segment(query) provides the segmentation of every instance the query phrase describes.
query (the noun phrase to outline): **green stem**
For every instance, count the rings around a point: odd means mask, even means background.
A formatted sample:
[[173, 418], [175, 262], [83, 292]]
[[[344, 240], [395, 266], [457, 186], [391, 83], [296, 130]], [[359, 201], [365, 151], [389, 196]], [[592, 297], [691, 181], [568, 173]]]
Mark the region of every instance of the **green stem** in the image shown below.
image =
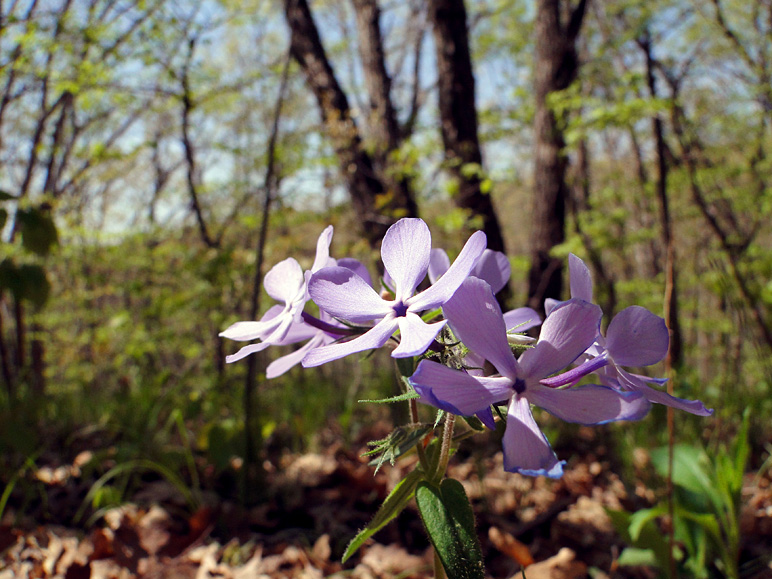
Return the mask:
[[447, 412], [443, 433], [442, 444], [440, 452], [440, 456], [437, 470], [433, 479], [437, 482], [441, 481], [445, 475], [449, 461], [451, 444], [453, 436], [456, 415]]

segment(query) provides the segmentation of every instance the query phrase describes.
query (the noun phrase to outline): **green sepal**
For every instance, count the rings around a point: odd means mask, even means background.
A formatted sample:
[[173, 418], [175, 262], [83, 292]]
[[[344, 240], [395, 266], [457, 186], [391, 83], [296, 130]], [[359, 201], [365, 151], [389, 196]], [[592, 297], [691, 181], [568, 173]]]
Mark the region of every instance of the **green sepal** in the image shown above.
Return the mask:
[[380, 455], [369, 462], [369, 466], [376, 466], [376, 472], [387, 459], [393, 465], [396, 459], [410, 450], [417, 444], [421, 442], [425, 435], [434, 429], [431, 425], [421, 424], [407, 427], [398, 427], [385, 438], [380, 440], [369, 442], [368, 445], [375, 448], [364, 453], [363, 456], [368, 456], [381, 453]]
[[423, 476], [422, 472], [418, 470], [413, 470], [404, 478], [400, 481], [386, 498], [381, 506], [367, 526], [358, 533], [351, 541], [342, 557], [344, 563], [372, 536], [397, 516], [405, 507], [414, 495], [416, 486]]
[[474, 514], [462, 484], [454, 479], [446, 479], [438, 486], [423, 481], [418, 484], [415, 493], [416, 502], [424, 525], [449, 579], [484, 579], [485, 575], [481, 547], [476, 534]]

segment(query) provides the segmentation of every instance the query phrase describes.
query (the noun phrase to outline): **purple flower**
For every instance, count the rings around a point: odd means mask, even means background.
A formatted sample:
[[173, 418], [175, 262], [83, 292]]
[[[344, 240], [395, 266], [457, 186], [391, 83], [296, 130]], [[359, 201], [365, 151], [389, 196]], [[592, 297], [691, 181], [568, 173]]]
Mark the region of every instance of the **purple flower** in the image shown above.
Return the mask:
[[557, 478], [562, 475], [562, 466], [534, 419], [529, 405], [535, 404], [564, 420], [584, 424], [598, 424], [617, 420], [641, 418], [648, 410], [649, 404], [640, 394], [620, 392], [602, 385], [588, 385], [577, 388], [557, 389], [542, 385], [542, 380], [568, 366], [594, 342], [602, 314], [599, 307], [582, 300], [571, 300], [548, 317], [544, 323], [538, 343], [516, 360], [507, 340], [506, 324], [488, 283], [470, 276], [443, 307], [454, 333], [471, 351], [489, 361], [499, 373], [494, 376], [474, 376], [462, 370], [456, 370], [430, 360], [421, 361], [410, 382], [423, 401], [454, 414], [467, 416], [486, 413], [490, 406], [504, 401], [508, 402], [507, 423], [503, 440], [504, 466], [507, 471]]
[[[664, 380], [637, 375], [624, 370], [621, 366], [636, 367], [650, 366], [659, 362], [667, 355], [669, 344], [669, 332], [663, 319], [640, 306], [630, 306], [616, 315], [608, 326], [605, 338], [599, 331], [595, 344], [587, 350], [584, 357], [588, 360], [587, 364], [595, 364], [599, 367], [596, 371], [602, 383], [615, 388], [639, 392], [652, 402], [666, 405], [698, 415], [705, 416], [711, 415], [713, 411], [708, 409], [698, 400], [688, 400], [674, 397], [662, 391], [649, 387], [647, 383], [663, 384]], [[571, 297], [593, 302], [593, 285], [589, 269], [581, 259], [570, 253], [569, 262]], [[552, 312], [561, 307], [559, 302], [554, 302]], [[601, 367], [603, 360], [608, 364]]]
[[429, 324], [423, 321], [419, 314], [423, 311], [439, 307], [450, 298], [472, 269], [485, 248], [486, 240], [484, 233], [477, 231], [470, 237], [456, 260], [437, 282], [422, 292], [415, 294], [416, 289], [427, 274], [431, 248], [431, 236], [427, 226], [421, 219], [403, 218], [389, 228], [383, 239], [381, 254], [385, 269], [394, 284], [394, 300], [384, 299], [360, 276], [350, 269], [339, 267], [322, 268], [312, 276], [309, 283], [309, 293], [316, 304], [333, 317], [355, 324], [365, 324], [376, 322], [369, 330], [353, 339], [332, 344], [310, 351], [302, 361], [304, 367], [313, 367], [358, 352], [383, 346], [396, 331], [400, 331], [400, 343], [392, 353], [392, 357], [410, 357], [423, 353], [435, 338], [444, 325], [445, 321]]
[[219, 334], [223, 337], [239, 341], [261, 340], [261, 343], [247, 345], [234, 355], [226, 357], [227, 362], [234, 362], [252, 353], [266, 349], [268, 346], [286, 343], [285, 339], [293, 325], [300, 323], [304, 307], [309, 298], [307, 290], [306, 278], [312, 273], [334, 262], [329, 255], [329, 248], [333, 233], [333, 226], [327, 226], [318, 239], [315, 259], [310, 271], [305, 273], [295, 258], [288, 258], [277, 264], [264, 276], [264, 287], [268, 295], [284, 305], [271, 307], [259, 321], [244, 321], [235, 323]]
[[[493, 292], [497, 293], [506, 286], [511, 274], [511, 268], [508, 259], [504, 253], [485, 248], [483, 253], [469, 274], [482, 279], [491, 286]], [[450, 260], [444, 249], [431, 249], [428, 273], [431, 283], [435, 283], [450, 267]]]

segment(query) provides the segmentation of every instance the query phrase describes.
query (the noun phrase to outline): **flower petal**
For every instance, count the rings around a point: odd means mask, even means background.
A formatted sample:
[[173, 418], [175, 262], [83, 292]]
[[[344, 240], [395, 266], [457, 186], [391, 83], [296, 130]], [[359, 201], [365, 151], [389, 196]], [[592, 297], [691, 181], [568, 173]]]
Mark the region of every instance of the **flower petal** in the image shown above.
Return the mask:
[[650, 401], [656, 403], [668, 406], [700, 416], [709, 416], [713, 414], [714, 409], [707, 409], [701, 401], [678, 398], [667, 393], [650, 387], [642, 380], [618, 367], [618, 369], [621, 385], [626, 389], [633, 390], [639, 392]]
[[335, 266], [323, 268], [314, 274], [310, 279], [308, 289], [310, 296], [317, 305], [331, 315], [355, 323], [363, 323], [384, 316], [392, 311], [388, 303], [382, 299], [369, 284], [350, 269]]
[[428, 271], [428, 275], [431, 283], [433, 284], [450, 268], [450, 260], [445, 250], [440, 248], [431, 250]]
[[428, 360], [421, 360], [413, 376], [409, 379], [417, 393], [421, 395], [421, 401], [457, 415], [468, 416], [485, 411], [491, 404], [505, 400], [512, 395], [512, 382], [504, 377], [486, 378], [476, 378], [462, 371], [452, 369], [436, 362]]
[[267, 349], [272, 344], [265, 342], [261, 342], [256, 344], [250, 344], [241, 348], [241, 349], [234, 354], [225, 356], [226, 363], [232, 363], [240, 360], [246, 357], [251, 354]]
[[351, 340], [338, 342], [315, 349], [308, 353], [302, 361], [303, 367], [311, 367], [318, 366], [331, 361], [342, 358], [348, 355], [366, 350], [378, 348], [384, 345], [398, 327], [398, 323], [394, 317], [390, 316], [381, 321], [363, 334]]
[[504, 455], [504, 469], [509, 472], [514, 472], [531, 476], [545, 475], [551, 478], [559, 478], [563, 473], [562, 468], [563, 462], [558, 460], [549, 443], [534, 420], [528, 400], [522, 396], [515, 396], [510, 403], [508, 413], [506, 429], [502, 440]]
[[630, 306], [617, 314], [610, 323], [606, 333], [606, 349], [617, 364], [625, 366], [646, 366], [658, 363], [666, 356], [669, 345], [669, 333], [664, 320], [641, 306]]
[[280, 305], [274, 305], [266, 311], [260, 321], [242, 321], [234, 323], [218, 335], [221, 337], [238, 341], [247, 341], [257, 339], [261, 339], [271, 334], [281, 323], [281, 319], [275, 319], [282, 314], [289, 315], [286, 308]]
[[530, 386], [526, 395], [531, 402], [543, 408], [552, 414], [565, 421], [587, 425], [602, 424], [620, 420], [637, 420], [643, 418], [648, 412], [651, 406], [644, 396], [636, 392], [621, 392], [604, 386], [591, 384], [579, 387], [559, 390], [539, 385]]
[[410, 312], [405, 315], [407, 316], [397, 318], [400, 330], [400, 343], [394, 350], [391, 355], [395, 358], [418, 356], [426, 351], [429, 346], [446, 323], [446, 320], [436, 323], [428, 324], [422, 320], [420, 316]]
[[274, 299], [288, 304], [296, 300], [298, 296], [303, 291], [305, 280], [301, 266], [294, 258], [288, 258], [273, 266], [266, 274], [264, 278], [264, 287], [267, 293]]
[[590, 272], [583, 260], [571, 253], [569, 257], [570, 293], [572, 298], [576, 298], [591, 302], [593, 301], [593, 284]]
[[507, 340], [505, 324], [500, 308], [489, 285], [484, 281], [475, 277], [469, 277], [461, 285], [450, 300], [443, 305], [443, 311], [457, 337], [473, 352], [483, 357], [492, 363], [501, 374], [513, 380], [517, 377], [517, 365]]
[[504, 253], [486, 248], [471, 272], [471, 275], [484, 280], [490, 285], [494, 294], [496, 294], [504, 288], [509, 280], [511, 273], [511, 267], [508, 258]]
[[311, 271], [314, 273], [324, 267], [334, 265], [334, 260], [331, 260], [329, 253], [329, 249], [333, 234], [333, 226], [329, 225], [320, 235], [317, 242], [315, 259], [312, 266]]
[[464, 247], [454, 262], [441, 278], [426, 290], [406, 301], [412, 311], [418, 312], [437, 307], [449, 300], [464, 280], [468, 277], [471, 270], [486, 247], [487, 240], [484, 232], [478, 231], [471, 235]]
[[342, 258], [337, 261], [337, 265], [351, 270], [358, 275], [372, 287], [372, 280], [369, 272], [365, 266], [359, 260], [352, 258]]
[[415, 293], [416, 289], [425, 276], [428, 268], [431, 245], [431, 236], [427, 225], [423, 220], [416, 218], [402, 218], [388, 229], [383, 239], [381, 250], [382, 261], [391, 278], [394, 282], [397, 293], [396, 297], [397, 301], [404, 301]]
[[541, 319], [538, 313], [530, 307], [521, 307], [507, 312], [503, 314], [504, 319], [507, 331], [524, 332], [541, 324]]
[[300, 363], [307, 353], [323, 344], [326, 337], [324, 333], [319, 331], [316, 335], [300, 348], [290, 353], [275, 360], [268, 365], [266, 369], [266, 378], [271, 379], [275, 378], [285, 373], [293, 367]]
[[543, 324], [539, 340], [533, 348], [524, 352], [519, 359], [519, 363], [525, 375], [533, 378], [542, 379], [567, 367], [593, 343], [598, 334], [602, 312], [598, 306], [585, 301], [572, 299], [556, 309], [547, 317]]

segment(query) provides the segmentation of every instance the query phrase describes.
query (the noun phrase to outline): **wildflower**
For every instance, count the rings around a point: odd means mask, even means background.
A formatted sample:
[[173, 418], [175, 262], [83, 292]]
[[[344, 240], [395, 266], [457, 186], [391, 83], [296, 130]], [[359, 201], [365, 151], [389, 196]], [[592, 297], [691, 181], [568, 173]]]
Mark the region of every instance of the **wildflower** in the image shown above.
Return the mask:
[[[651, 378], [626, 371], [622, 366], [635, 367], [649, 366], [660, 362], [667, 354], [669, 346], [669, 332], [663, 319], [641, 306], [630, 306], [617, 314], [609, 324], [605, 337], [599, 332], [595, 342], [585, 353], [583, 357], [596, 366], [596, 371], [602, 383], [617, 389], [640, 392], [650, 401], [702, 416], [712, 415], [713, 410], [707, 408], [698, 400], [686, 400], [652, 388], [646, 383], [663, 384], [667, 379]], [[569, 262], [571, 297], [593, 302], [593, 285], [589, 269], [581, 259], [570, 253]], [[559, 302], [552, 304], [553, 308], [560, 307]], [[553, 380], [552, 385], [560, 385]]]
[[285, 340], [293, 324], [301, 323], [303, 310], [308, 298], [306, 278], [312, 273], [334, 262], [329, 255], [329, 248], [333, 233], [333, 226], [328, 226], [318, 238], [315, 260], [310, 271], [304, 273], [299, 263], [293, 258], [288, 258], [275, 265], [264, 277], [264, 287], [269, 296], [284, 304], [271, 307], [259, 321], [243, 321], [234, 323], [219, 335], [235, 341], [248, 341], [259, 339], [260, 343], [247, 345], [234, 355], [226, 357], [226, 362], [234, 362], [248, 355], [265, 349], [269, 346], [287, 343]]
[[[511, 275], [511, 268], [508, 259], [504, 253], [486, 248], [469, 274], [487, 281], [495, 295], [505, 287]], [[431, 249], [428, 273], [431, 283], [435, 283], [450, 267], [450, 260], [444, 249]]]
[[306, 367], [316, 366], [358, 352], [383, 346], [396, 331], [400, 331], [400, 343], [392, 353], [393, 357], [409, 357], [423, 353], [433, 341], [446, 322], [426, 323], [419, 317], [421, 312], [439, 307], [450, 298], [472, 269], [485, 248], [486, 242], [485, 234], [478, 231], [471, 236], [455, 261], [436, 283], [416, 295], [416, 289], [426, 275], [429, 265], [431, 246], [431, 236], [427, 226], [421, 219], [403, 218], [389, 228], [382, 242], [381, 254], [384, 267], [394, 284], [394, 299], [384, 299], [360, 276], [350, 269], [339, 267], [326, 267], [315, 273], [309, 281], [309, 293], [316, 304], [330, 315], [353, 324], [377, 323], [356, 338], [324, 346], [308, 353], [301, 364]]
[[576, 388], [558, 389], [545, 386], [540, 382], [546, 377], [568, 366], [594, 342], [602, 313], [599, 307], [582, 300], [571, 300], [544, 321], [539, 341], [516, 360], [508, 343], [504, 318], [488, 283], [470, 276], [443, 307], [454, 333], [470, 350], [490, 362], [499, 374], [492, 376], [474, 376], [462, 370], [456, 370], [430, 360], [422, 360], [410, 381], [423, 401], [452, 413], [467, 416], [485, 413], [490, 406], [503, 402], [507, 403], [507, 420], [503, 443], [505, 470], [530, 475], [544, 475], [555, 478], [562, 476], [562, 466], [533, 417], [530, 405], [535, 404], [564, 420], [584, 424], [599, 424], [611, 421], [641, 418], [649, 410], [648, 402], [638, 393], [622, 393], [602, 385], [588, 385]]

